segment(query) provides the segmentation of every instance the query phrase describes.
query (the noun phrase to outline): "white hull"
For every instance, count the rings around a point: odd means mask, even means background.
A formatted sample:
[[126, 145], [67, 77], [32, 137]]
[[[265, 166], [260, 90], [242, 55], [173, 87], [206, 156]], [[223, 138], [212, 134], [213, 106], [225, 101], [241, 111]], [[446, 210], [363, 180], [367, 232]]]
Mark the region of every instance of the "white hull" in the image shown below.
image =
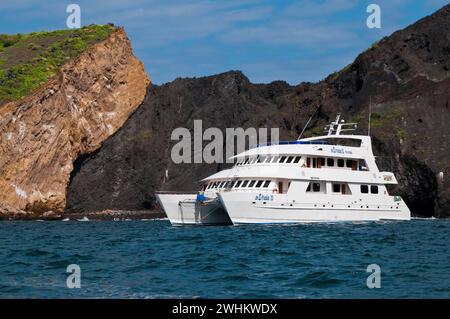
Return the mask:
[[209, 200], [202, 203], [196, 201], [196, 194], [156, 194], [157, 199], [166, 214], [172, 225], [228, 225], [232, 224], [231, 220], [218, 199]]
[[348, 203], [342, 203], [342, 200], [335, 201], [331, 198], [319, 195], [315, 196], [311, 196], [307, 198], [308, 202], [303, 202], [298, 199], [293, 202], [292, 200], [288, 201], [286, 195], [274, 195], [273, 201], [259, 201], [254, 199], [259, 193], [253, 193], [241, 194], [234, 192], [225, 192], [218, 195], [233, 223], [234, 224], [273, 223], [286, 223], [339, 222], [393, 220], [410, 220], [410, 211], [404, 202], [394, 202], [393, 196], [385, 196], [384, 201], [361, 201], [355, 198], [349, 198]]

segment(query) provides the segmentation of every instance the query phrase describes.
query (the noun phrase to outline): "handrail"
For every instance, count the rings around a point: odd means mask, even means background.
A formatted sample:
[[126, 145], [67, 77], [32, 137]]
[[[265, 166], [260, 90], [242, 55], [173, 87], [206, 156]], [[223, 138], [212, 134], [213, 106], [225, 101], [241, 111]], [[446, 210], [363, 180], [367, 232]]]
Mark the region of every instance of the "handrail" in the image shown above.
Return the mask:
[[295, 141], [287, 141], [271, 142], [259, 144], [255, 144], [250, 146], [250, 148], [255, 148], [264, 146], [279, 145], [293, 145], [304, 144], [315, 145], [313, 144], [322, 145], [326, 145], [330, 143], [327, 141], [322, 141], [318, 140], [312, 141], [301, 141], [297, 140]]
[[190, 195], [192, 194], [196, 194], [199, 192], [197, 191], [156, 191], [155, 194], [186, 194]]

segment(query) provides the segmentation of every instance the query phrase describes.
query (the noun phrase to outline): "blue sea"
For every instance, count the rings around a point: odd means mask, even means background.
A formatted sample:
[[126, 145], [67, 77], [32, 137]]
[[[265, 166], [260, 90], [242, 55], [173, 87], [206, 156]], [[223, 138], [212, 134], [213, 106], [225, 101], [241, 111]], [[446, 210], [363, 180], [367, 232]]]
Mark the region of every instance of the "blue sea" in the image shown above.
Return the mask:
[[[450, 298], [450, 220], [417, 219], [409, 222], [358, 223], [295, 225], [259, 225], [212, 227], [172, 227], [168, 220], [128, 221], [8, 221], [0, 222], [0, 298], [425, 298]], [[81, 270], [80, 278], [81, 288], [68, 289], [66, 284], [67, 268], [69, 264], [78, 264]], [[367, 285], [367, 266], [376, 263], [380, 268], [380, 288], [369, 289]]]

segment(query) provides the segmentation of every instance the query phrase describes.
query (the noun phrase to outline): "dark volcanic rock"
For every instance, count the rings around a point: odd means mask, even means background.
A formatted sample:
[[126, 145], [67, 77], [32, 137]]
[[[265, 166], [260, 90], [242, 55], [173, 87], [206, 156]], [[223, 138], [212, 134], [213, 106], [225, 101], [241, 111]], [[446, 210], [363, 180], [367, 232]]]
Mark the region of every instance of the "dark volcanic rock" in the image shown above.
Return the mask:
[[[269, 84], [252, 84], [241, 72], [231, 72], [197, 79], [179, 79], [161, 86], [150, 86], [145, 101], [118, 132], [107, 140], [97, 152], [75, 162], [67, 195], [67, 211], [72, 212], [91, 211], [109, 209], [152, 209], [155, 205], [154, 190], [196, 190], [200, 179], [222, 168], [221, 164], [174, 164], [170, 158], [171, 147], [170, 134], [175, 127], [193, 128], [193, 119], [203, 119], [203, 128], [217, 127], [223, 130], [227, 127], [279, 127], [281, 139], [295, 139], [315, 107], [320, 106], [306, 134], [318, 134], [320, 128], [340, 111], [348, 119], [360, 120], [360, 133], [366, 133], [368, 108], [372, 101], [372, 132], [374, 148], [381, 169], [394, 171], [400, 183], [393, 191], [404, 197], [414, 214], [425, 216], [449, 216], [450, 207], [449, 164], [450, 116], [449, 108], [450, 76], [450, 4], [434, 14], [384, 39], [357, 57], [351, 65], [315, 84], [308, 83], [292, 86], [280, 81]], [[444, 180], [436, 179], [442, 171]]]

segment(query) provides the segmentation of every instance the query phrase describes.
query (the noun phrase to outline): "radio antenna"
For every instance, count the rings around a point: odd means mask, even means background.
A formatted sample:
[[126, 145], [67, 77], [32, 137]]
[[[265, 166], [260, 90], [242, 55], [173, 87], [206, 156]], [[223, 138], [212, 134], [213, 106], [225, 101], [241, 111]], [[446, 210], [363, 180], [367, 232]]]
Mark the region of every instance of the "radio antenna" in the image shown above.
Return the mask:
[[314, 112], [310, 117], [307, 122], [300, 134], [297, 140], [300, 140], [303, 134], [307, 128], [310, 122], [316, 113], [320, 106], [320, 103], [316, 108]]
[[370, 95], [369, 105], [369, 109], [368, 124], [368, 136], [370, 136], [371, 124], [371, 97]]

